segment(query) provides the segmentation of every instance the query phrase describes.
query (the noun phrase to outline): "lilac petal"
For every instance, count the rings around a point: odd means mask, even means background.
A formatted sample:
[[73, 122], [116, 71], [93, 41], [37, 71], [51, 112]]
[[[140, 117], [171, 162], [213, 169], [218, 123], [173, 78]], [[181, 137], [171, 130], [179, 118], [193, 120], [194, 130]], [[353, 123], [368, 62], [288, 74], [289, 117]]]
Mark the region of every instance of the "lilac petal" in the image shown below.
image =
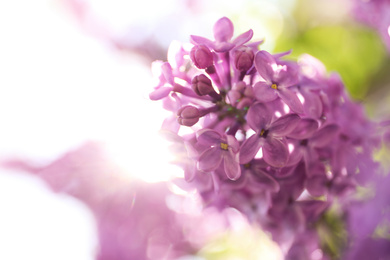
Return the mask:
[[323, 110], [322, 102], [320, 97], [317, 95], [311, 92], [307, 91], [303, 91], [301, 94], [303, 95], [304, 99], [304, 110], [305, 114], [313, 118], [320, 118], [322, 114]]
[[300, 67], [294, 62], [282, 61], [284, 62], [280, 62], [280, 66], [282, 64], [284, 69], [278, 70], [278, 72], [274, 77], [275, 82], [277, 82], [279, 86], [284, 87], [284, 88], [292, 86], [298, 83], [299, 79], [298, 76]]
[[262, 143], [258, 134], [255, 134], [245, 140], [241, 147], [239, 155], [239, 160], [241, 164], [245, 164], [251, 161], [255, 156], [259, 150], [263, 143], [263, 141]]
[[[304, 163], [305, 161], [305, 166], [308, 169], [312, 167], [313, 163], [315, 163], [319, 160], [319, 156], [317, 152], [315, 150], [311, 149], [308, 148], [310, 147], [302, 147], [301, 149], [303, 157]], [[307, 175], [309, 176], [314, 172], [311, 169], [307, 171]]]
[[187, 53], [183, 47], [183, 45], [177, 41], [172, 41], [168, 48], [167, 57], [168, 64], [169, 63], [175, 68], [179, 68], [185, 64], [184, 55], [188, 54]]
[[315, 133], [311, 139], [310, 140], [310, 144], [314, 147], [323, 147], [330, 143], [336, 136], [338, 134], [339, 130], [339, 129], [338, 125], [334, 124], [330, 124], [323, 127]]
[[177, 123], [177, 117], [175, 116], [169, 116], [171, 117], [167, 117], [163, 122], [161, 127], [160, 134], [161, 132], [165, 132], [176, 133], [177, 134], [180, 128], [180, 124]]
[[187, 182], [190, 182], [195, 178], [196, 174], [196, 167], [193, 166], [196, 166], [190, 163], [188, 163], [185, 165], [184, 172], [184, 177]]
[[256, 50], [260, 47], [258, 46], [264, 43], [264, 40], [260, 40], [260, 41], [251, 42], [246, 44], [246, 46], [252, 48], [252, 49], [256, 49]]
[[280, 186], [278, 182], [266, 172], [260, 169], [256, 169], [253, 173], [252, 177], [257, 186], [259, 186], [263, 189], [273, 192], [278, 192], [280, 188]]
[[212, 183], [214, 191], [218, 194], [220, 190], [221, 186], [221, 182], [219, 176], [218, 178], [217, 172], [216, 174], [213, 170], [210, 175], [211, 175]]
[[230, 19], [226, 18], [228, 17], [223, 17], [216, 22], [213, 28], [214, 36], [215, 40], [219, 42], [223, 42], [230, 41], [232, 37], [234, 32], [234, 28], [233, 24]]
[[299, 162], [299, 160], [297, 163], [293, 164], [289, 164], [290, 159], [284, 167], [276, 169], [273, 173], [272, 175], [280, 179], [288, 178], [291, 177], [292, 174], [295, 173], [297, 166]]
[[152, 100], [159, 100], [168, 96], [169, 94], [173, 89], [172, 87], [165, 86], [161, 86], [149, 94], [149, 98]]
[[298, 61], [300, 65], [300, 67], [305, 69], [308, 68], [310, 72], [310, 77], [313, 78], [320, 78], [324, 76], [327, 72], [326, 68], [323, 63], [319, 60], [308, 54], [302, 54], [298, 59]]
[[222, 137], [220, 133], [214, 130], [210, 129], [202, 129], [196, 133], [198, 142], [205, 145], [213, 145], [221, 142], [221, 139]]
[[214, 47], [214, 42], [206, 38], [199, 36], [191, 35], [190, 38], [191, 42], [195, 45], [205, 45], [210, 48], [213, 49]]
[[[249, 185], [248, 180], [248, 174], [246, 174], [246, 169], [242, 174], [241, 168], [240, 166], [240, 175], [237, 179], [233, 180], [230, 179], [226, 180], [226, 178], [223, 178], [223, 182], [220, 188], [229, 192], [233, 190], [239, 190], [243, 189]], [[219, 172], [220, 168], [215, 171], [214, 173], [220, 176], [222, 175]], [[223, 174], [227, 175], [224, 167], [223, 170]]]
[[240, 46], [244, 44], [250, 40], [253, 36], [253, 30], [251, 29], [246, 32], [242, 34], [235, 38], [232, 42], [235, 46]]
[[258, 131], [262, 130], [268, 126], [272, 119], [272, 115], [268, 108], [265, 104], [258, 102], [254, 104], [250, 107], [250, 108], [247, 115], [247, 120], [248, 124], [253, 130]]
[[301, 200], [303, 201], [298, 201], [297, 203], [302, 209], [306, 220], [310, 223], [314, 221], [318, 220], [319, 216], [324, 212], [331, 202], [319, 200], [305, 200], [307, 201]]
[[253, 99], [248, 97], [245, 97], [243, 98], [238, 102], [236, 107], [241, 110], [242, 110], [246, 107], [250, 107], [253, 102]]
[[172, 69], [171, 65], [167, 62], [164, 62], [161, 67], [162, 73], [164, 76], [164, 77], [169, 84], [174, 85], [174, 78], [172, 73]]
[[184, 146], [186, 151], [189, 158], [197, 158], [198, 154], [198, 153], [195, 147], [188, 141], [184, 141]]
[[266, 162], [270, 165], [274, 167], [281, 167], [285, 166], [288, 160], [289, 153], [288, 150], [286, 143], [274, 138], [267, 138], [263, 146], [263, 157]]
[[327, 185], [328, 181], [325, 175], [314, 175], [306, 180], [306, 188], [311, 195], [314, 196], [321, 196], [327, 193]]
[[247, 97], [252, 97], [254, 96], [253, 87], [250, 85], [246, 85], [244, 89], [244, 90], [243, 94]]
[[295, 146], [293, 150], [289, 153], [289, 157], [287, 162], [286, 165], [287, 166], [291, 166], [296, 165], [300, 162], [303, 157], [303, 152], [301, 148], [300, 148], [298, 143], [294, 143]]
[[292, 49], [289, 50], [284, 52], [273, 54], [273, 55], [275, 59], [279, 59], [292, 53]]
[[268, 168], [269, 165], [264, 161], [264, 159], [260, 158], [262, 159], [254, 159], [251, 163], [251, 165], [252, 169], [256, 170], [260, 169], [259, 170]]
[[235, 137], [231, 135], [227, 135], [227, 143], [229, 147], [229, 149], [235, 153], [237, 153], [239, 151], [240, 145], [236, 138]]
[[228, 178], [232, 180], [237, 180], [241, 175], [241, 168], [239, 163], [238, 162], [238, 154], [235, 154], [230, 151], [226, 152], [223, 152], [224, 162], [224, 166], [225, 172]]
[[236, 90], [230, 90], [227, 94], [227, 96], [231, 104], [234, 104], [239, 101], [239, 98], [240, 100], [242, 96], [240, 92]]
[[342, 197], [341, 196], [349, 191], [351, 191], [355, 189], [356, 187], [356, 181], [355, 183], [353, 179], [346, 178], [340, 177], [342, 176], [338, 176], [332, 180], [332, 185], [330, 189], [334, 195]]
[[[162, 105], [164, 109], [170, 111], [175, 112], [180, 109], [182, 102], [182, 100], [178, 97], [177, 93], [173, 92], [173, 88], [172, 87], [172, 91], [166, 98], [162, 100]], [[175, 118], [176, 117], [176, 113], [174, 113]]]
[[390, 130], [387, 130], [383, 135], [383, 141], [386, 146], [390, 147]]
[[217, 52], [227, 52], [234, 48], [235, 46], [234, 44], [227, 42], [218, 42], [214, 44], [214, 48], [213, 49]]
[[263, 50], [258, 52], [257, 51], [255, 58], [255, 65], [256, 69], [262, 78], [269, 82], [273, 82], [274, 72], [273, 66], [274, 67], [276, 66], [276, 62], [274, 57], [269, 53]]
[[208, 172], [213, 171], [218, 168], [222, 160], [222, 154], [223, 150], [218, 146], [216, 146], [208, 149], [201, 154], [198, 160], [198, 168], [203, 171]]
[[272, 123], [269, 129], [270, 133], [275, 136], [285, 136], [292, 132], [296, 127], [300, 121], [300, 117], [296, 114], [288, 114], [281, 117], [280, 117]]
[[270, 84], [265, 82], [260, 81], [255, 84], [253, 88], [254, 88], [254, 94], [256, 98], [258, 101], [266, 103], [274, 100], [278, 98], [277, 92], [275, 89], [271, 88]]
[[301, 140], [311, 137], [318, 128], [318, 123], [317, 121], [313, 119], [306, 118], [300, 120], [295, 128], [292, 132], [288, 134], [288, 137]]
[[296, 94], [292, 91], [290, 89], [286, 88], [287, 89], [280, 89], [277, 92], [280, 98], [289, 106], [291, 110], [299, 114], [303, 113], [303, 106]]

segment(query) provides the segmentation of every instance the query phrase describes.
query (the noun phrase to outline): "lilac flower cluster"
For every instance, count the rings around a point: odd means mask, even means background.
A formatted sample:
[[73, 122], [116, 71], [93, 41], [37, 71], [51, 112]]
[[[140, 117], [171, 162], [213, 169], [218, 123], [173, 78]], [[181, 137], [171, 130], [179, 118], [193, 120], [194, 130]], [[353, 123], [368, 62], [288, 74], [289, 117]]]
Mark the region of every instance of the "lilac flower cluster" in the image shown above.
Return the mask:
[[342, 202], [346, 194], [353, 192], [358, 185], [362, 185], [378, 166], [372, 157], [372, 152], [379, 144], [379, 139], [375, 135], [377, 125], [366, 118], [363, 107], [351, 100], [339, 76], [334, 73], [328, 74], [323, 64], [309, 55], [304, 55], [297, 61], [285, 59], [289, 52], [273, 54], [259, 48], [262, 41], [250, 42], [254, 33], [250, 30], [234, 38], [234, 27], [230, 20], [224, 16], [214, 24], [214, 40], [191, 35], [191, 48], [186, 49], [185, 45], [170, 50], [168, 62], [157, 61], [152, 65], [159, 67], [158, 83], [149, 97], [153, 100], [162, 100], [164, 108], [173, 114], [163, 122], [163, 131], [173, 144], [172, 148], [178, 156], [176, 163], [183, 168], [186, 182], [176, 181], [183, 187], [197, 190], [206, 204], [221, 208], [234, 207], [272, 234], [272, 238], [277, 241], [286, 254], [287, 259], [311, 259], [311, 254], [320, 248], [316, 222], [320, 222], [324, 213], [335, 201]]

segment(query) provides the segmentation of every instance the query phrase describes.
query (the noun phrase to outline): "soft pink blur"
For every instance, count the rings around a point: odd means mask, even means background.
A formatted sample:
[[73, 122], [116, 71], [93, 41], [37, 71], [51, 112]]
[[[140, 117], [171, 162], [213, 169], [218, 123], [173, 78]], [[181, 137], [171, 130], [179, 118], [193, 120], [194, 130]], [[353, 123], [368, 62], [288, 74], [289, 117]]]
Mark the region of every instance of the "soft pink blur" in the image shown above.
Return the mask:
[[69, 152], [54, 162], [42, 167], [34, 167], [23, 161], [10, 161], [5, 164], [7, 168], [23, 170], [42, 178], [55, 192], [68, 194], [84, 202], [93, 212], [98, 225], [100, 247], [98, 255], [99, 260], [108, 259], [112, 260], [129, 259], [172, 259], [183, 254], [189, 254], [194, 250], [185, 238], [183, 232], [182, 227], [176, 220], [176, 213], [167, 208], [166, 199], [170, 193], [165, 183], [155, 183], [151, 184], [129, 179], [118, 166], [111, 162], [104, 152], [103, 148], [94, 143], [88, 143], [76, 150]]

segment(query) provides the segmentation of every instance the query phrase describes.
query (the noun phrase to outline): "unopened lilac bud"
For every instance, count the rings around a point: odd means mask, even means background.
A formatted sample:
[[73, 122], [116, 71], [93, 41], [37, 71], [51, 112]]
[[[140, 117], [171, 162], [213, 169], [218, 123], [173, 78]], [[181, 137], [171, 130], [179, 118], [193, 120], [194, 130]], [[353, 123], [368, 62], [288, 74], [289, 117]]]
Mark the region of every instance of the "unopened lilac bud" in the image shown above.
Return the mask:
[[200, 69], [205, 69], [213, 65], [213, 56], [210, 50], [204, 45], [197, 45], [193, 47], [190, 52], [190, 57], [194, 64], [194, 65]]
[[192, 80], [192, 88], [196, 94], [197, 94], [200, 96], [207, 95], [214, 91], [211, 80], [206, 76], [203, 74], [202, 74], [195, 76]]
[[235, 50], [234, 55], [234, 64], [236, 68], [240, 71], [246, 72], [247, 71], [252, 67], [254, 58], [254, 54], [251, 48], [243, 46], [244, 47], [238, 48], [240, 49]]
[[198, 109], [198, 108], [191, 106], [185, 106], [181, 108], [180, 108], [177, 113], [178, 118], [177, 119], [178, 123], [185, 126], [192, 126], [198, 122], [200, 117], [200, 112]]

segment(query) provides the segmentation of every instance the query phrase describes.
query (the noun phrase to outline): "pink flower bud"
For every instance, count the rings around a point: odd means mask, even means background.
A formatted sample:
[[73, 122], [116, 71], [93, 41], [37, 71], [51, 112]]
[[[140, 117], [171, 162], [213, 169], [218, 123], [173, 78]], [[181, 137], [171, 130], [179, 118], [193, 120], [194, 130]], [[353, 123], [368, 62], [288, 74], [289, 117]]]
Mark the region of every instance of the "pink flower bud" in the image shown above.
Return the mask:
[[190, 57], [194, 64], [194, 65], [200, 69], [205, 69], [213, 65], [213, 56], [210, 50], [204, 45], [197, 45], [193, 47], [190, 52]]
[[239, 71], [243, 71], [245, 72], [249, 70], [252, 67], [254, 58], [254, 54], [251, 48], [243, 46], [242, 47], [234, 51], [234, 62], [235, 66]]
[[196, 94], [197, 94], [200, 96], [207, 95], [214, 91], [211, 80], [206, 76], [203, 74], [202, 74], [194, 77], [192, 81], [192, 88]]
[[192, 126], [198, 122], [200, 117], [200, 112], [196, 107], [190, 106], [184, 106], [178, 110], [177, 115], [178, 116], [177, 120], [180, 125], [188, 126]]

